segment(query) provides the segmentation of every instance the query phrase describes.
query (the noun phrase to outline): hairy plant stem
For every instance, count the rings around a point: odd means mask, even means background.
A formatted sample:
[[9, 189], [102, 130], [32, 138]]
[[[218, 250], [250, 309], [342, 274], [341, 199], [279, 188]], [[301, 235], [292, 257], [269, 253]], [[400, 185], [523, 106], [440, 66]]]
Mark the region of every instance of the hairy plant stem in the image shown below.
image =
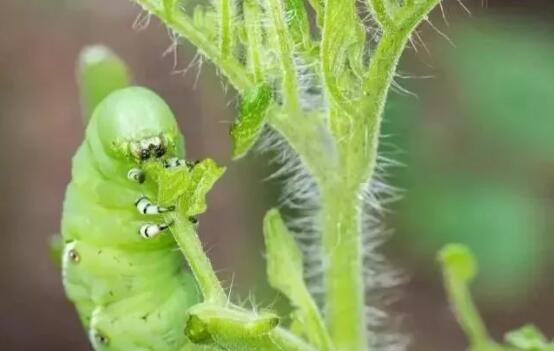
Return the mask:
[[322, 239], [326, 262], [325, 278], [326, 290], [326, 317], [331, 336], [338, 350], [367, 350], [366, 324], [364, 310], [363, 252], [362, 241], [362, 187], [371, 180], [374, 172], [378, 141], [380, 120], [394, 71], [404, 45], [404, 41], [395, 37], [391, 40], [385, 35], [375, 53], [369, 69], [369, 79], [366, 85], [368, 104], [365, 119], [350, 118], [352, 125], [341, 128], [336, 128], [334, 133], [336, 140], [343, 140], [338, 146], [340, 156], [338, 178], [321, 184], [323, 227]]
[[221, 305], [225, 305], [227, 301], [227, 297], [213, 269], [209, 258], [206, 256], [199, 238], [194, 227], [187, 218], [183, 218], [179, 213], [171, 213], [164, 216], [168, 223], [173, 223], [171, 229], [174, 237], [181, 251], [185, 257], [203, 295], [206, 302]]
[[323, 206], [322, 212], [323, 222], [323, 248], [326, 260], [325, 280], [326, 296], [326, 317], [329, 330], [337, 350], [366, 350], [366, 346], [364, 315], [364, 288], [362, 276], [362, 262], [361, 225], [359, 209], [360, 201], [356, 201], [358, 194], [351, 192], [345, 192], [341, 183], [334, 186], [324, 189], [322, 194]]
[[200, 52], [213, 62], [229, 80], [232, 85], [240, 92], [241, 92], [253, 86], [253, 82], [245, 71], [240, 62], [233, 56], [229, 54], [230, 49], [221, 50], [220, 45], [211, 41], [198, 29], [193, 24], [193, 20], [188, 16], [179, 11], [175, 11], [168, 14], [160, 1], [152, 0], [135, 0], [143, 9], [153, 14], [157, 17], [167, 26], [180, 35], [184, 37], [197, 47]]

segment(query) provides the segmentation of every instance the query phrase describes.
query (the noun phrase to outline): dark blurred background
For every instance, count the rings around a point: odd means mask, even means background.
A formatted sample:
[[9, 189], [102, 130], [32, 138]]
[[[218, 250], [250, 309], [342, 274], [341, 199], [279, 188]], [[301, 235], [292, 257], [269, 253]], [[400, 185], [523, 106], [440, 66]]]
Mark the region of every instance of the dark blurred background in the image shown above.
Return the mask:
[[[404, 189], [404, 199], [390, 207], [389, 226], [397, 229], [394, 238], [385, 249], [394, 264], [407, 270], [412, 278], [403, 289], [403, 298], [394, 308], [405, 317], [405, 330], [413, 336], [412, 350], [423, 351], [463, 350], [466, 343], [448, 308], [434, 256], [444, 242], [466, 242], [475, 252], [481, 264], [481, 275], [473, 287], [481, 310], [495, 337], [501, 337], [504, 331], [532, 321], [552, 337], [554, 330], [554, 289], [551, 233], [554, 226], [554, 1], [490, 0], [486, 2], [464, 0], [473, 15], [469, 16], [454, 0], [445, 0], [446, 23], [439, 10], [433, 14], [433, 23], [454, 42], [454, 46], [426, 24], [419, 29], [425, 45], [418, 42], [405, 53], [400, 69], [407, 79], [397, 81], [417, 97], [399, 91], [391, 96], [384, 125], [386, 146], [382, 152], [407, 165], [389, 170], [390, 183]], [[236, 105], [235, 93], [225, 90], [213, 67], [204, 63], [199, 76], [196, 64], [184, 74], [196, 51], [184, 44], [172, 53], [169, 32], [154, 19], [146, 24], [138, 8], [127, 1], [101, 0], [3, 0], [0, 9], [0, 274], [0, 350], [90, 350], [72, 306], [64, 299], [59, 272], [48, 258], [48, 239], [59, 227], [64, 190], [70, 175], [70, 160], [84, 134], [74, 75], [76, 58], [83, 45], [105, 43], [129, 63], [136, 82], [154, 89], [167, 100], [179, 117], [191, 158], [212, 157], [230, 168], [210, 196], [208, 212], [201, 217], [201, 235], [221, 276], [239, 297], [256, 296], [256, 303], [271, 304], [278, 296], [264, 284], [261, 221], [264, 211], [276, 202], [279, 184], [262, 180], [271, 172], [260, 155], [231, 164], [227, 130]]]

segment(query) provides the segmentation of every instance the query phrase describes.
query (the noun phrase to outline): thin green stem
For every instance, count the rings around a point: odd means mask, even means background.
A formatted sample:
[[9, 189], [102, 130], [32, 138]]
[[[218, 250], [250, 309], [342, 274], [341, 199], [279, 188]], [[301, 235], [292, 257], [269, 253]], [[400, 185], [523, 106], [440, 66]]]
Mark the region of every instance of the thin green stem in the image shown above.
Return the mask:
[[359, 111], [341, 88], [339, 79], [344, 73], [343, 71], [346, 66], [346, 58], [345, 53], [348, 49], [348, 41], [355, 33], [355, 26], [359, 25], [355, 19], [357, 18], [355, 6], [353, 0], [329, 0], [325, 3], [324, 16], [325, 18], [322, 33], [320, 57], [321, 63], [321, 71], [326, 94], [330, 101], [330, 109], [343, 111], [341, 118], [350, 119], [360, 115]]
[[198, 29], [194, 27], [193, 22], [190, 18], [181, 12], [175, 11], [170, 17], [164, 7], [159, 0], [133, 0], [146, 10], [154, 14], [168, 27], [189, 41], [198, 48], [200, 52], [215, 64], [218, 68], [228, 79], [231, 84], [240, 92], [246, 90], [254, 85], [247, 72], [240, 62], [235, 57], [225, 57], [221, 56], [219, 48]]
[[287, 19], [286, 23], [289, 28], [290, 35], [297, 50], [305, 55], [313, 46], [310, 32], [308, 16], [305, 9], [303, 0], [283, 0], [284, 8], [287, 15]]
[[244, 20], [248, 45], [247, 44], [248, 56], [248, 67], [253, 76], [256, 83], [262, 82], [264, 78], [262, 61], [261, 57], [262, 51], [261, 11], [261, 9], [257, 0], [246, 0], [243, 2]]
[[295, 114], [299, 112], [300, 104], [298, 94], [297, 80], [293, 57], [294, 49], [293, 41], [288, 30], [285, 20], [285, 13], [281, 0], [267, 0], [267, 8], [272, 23], [271, 28], [273, 40], [277, 49], [282, 73], [282, 78], [281, 87], [285, 105], [290, 114]]
[[382, 28], [386, 31], [395, 27], [395, 24], [392, 19], [388, 11], [387, 7], [385, 3], [386, 0], [369, 0], [368, 5], [371, 10], [374, 17]]
[[497, 345], [492, 341], [475, 305], [469, 290], [469, 285], [474, 279], [477, 273], [478, 269], [477, 263], [469, 248], [460, 244], [449, 244], [439, 251], [438, 258], [442, 267], [445, 286], [448, 294], [450, 304], [455, 316], [465, 333], [470, 342], [471, 350], [475, 351], [498, 350]]
[[427, 0], [420, 3], [412, 3], [411, 5], [407, 4], [404, 8], [397, 13], [395, 17], [395, 21], [399, 22], [402, 26], [402, 30], [406, 30], [410, 32], [423, 20], [427, 17], [431, 10], [439, 4], [443, 0]]
[[172, 223], [171, 231], [181, 251], [185, 257], [195, 278], [204, 297], [205, 301], [224, 306], [227, 301], [227, 297], [213, 269], [210, 261], [203, 249], [202, 244], [193, 226], [188, 219], [183, 218], [178, 213], [172, 212], [163, 216], [167, 223]]
[[220, 0], [219, 17], [220, 21], [219, 26], [219, 41], [220, 53], [221, 57], [225, 59], [232, 55], [232, 48], [233, 42], [232, 29], [233, 13], [232, 0]]
[[458, 322], [464, 331], [470, 342], [472, 348], [478, 349], [481, 348], [489, 343], [490, 337], [485, 326], [473, 301], [468, 287], [463, 283], [457, 280], [447, 277], [445, 282], [452, 308], [453, 308]]

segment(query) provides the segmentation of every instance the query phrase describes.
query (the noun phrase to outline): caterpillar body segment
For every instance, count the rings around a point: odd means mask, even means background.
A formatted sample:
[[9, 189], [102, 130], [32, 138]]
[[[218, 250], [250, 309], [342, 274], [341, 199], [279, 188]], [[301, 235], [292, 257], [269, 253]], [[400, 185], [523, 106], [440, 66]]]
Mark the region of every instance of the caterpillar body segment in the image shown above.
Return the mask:
[[[187, 292], [193, 282], [190, 276], [180, 275], [178, 279], [168, 280], [169, 285], [159, 291], [150, 291], [123, 299], [96, 309], [93, 314], [91, 326], [89, 330], [89, 337], [96, 350], [172, 350], [176, 351], [193, 350], [199, 350], [186, 339], [183, 329], [188, 317], [181, 309], [182, 304], [189, 305], [195, 302]], [[128, 337], [133, 334], [133, 338]]]
[[85, 195], [85, 201], [99, 204], [101, 207], [110, 208], [129, 209], [129, 203], [133, 204], [136, 200], [138, 196], [143, 195], [151, 197], [155, 195], [156, 189], [155, 185], [150, 181], [145, 180], [142, 184], [134, 181], [129, 180], [128, 175], [130, 168], [122, 173], [114, 179], [114, 177], [108, 178], [103, 175], [93, 155], [90, 147], [86, 141], [78, 148], [76, 155], [73, 157], [72, 180], [67, 190], [71, 189], [80, 194]]
[[[63, 257], [63, 281], [67, 296], [75, 305], [96, 351], [179, 351], [200, 349], [187, 340], [183, 332], [187, 308], [199, 301], [199, 292], [192, 276], [184, 269], [185, 263], [172, 236], [163, 234], [170, 224], [164, 223], [160, 214], [173, 208], [159, 207], [147, 199], [157, 199], [157, 187], [143, 170], [147, 162], [163, 162], [169, 158], [184, 159], [184, 141], [171, 111], [162, 99], [146, 88], [130, 87], [113, 92], [97, 106], [86, 129], [85, 139], [73, 159], [72, 180], [66, 190], [62, 222], [62, 233], [65, 243]], [[142, 232], [149, 235], [147, 240]]]
[[[160, 283], [162, 288], [166, 282], [179, 273], [182, 267], [179, 255], [168, 252], [167, 248], [160, 248], [156, 250], [130, 250], [92, 245], [83, 241], [73, 241], [66, 245], [64, 256], [64, 282], [70, 299], [75, 300], [85, 298], [91, 301], [96, 305], [103, 306], [126, 299], [130, 296], [138, 295], [148, 292], [157, 290]], [[171, 270], [165, 269], [171, 265]], [[79, 259], [74, 259], [77, 254]], [[146, 266], [144, 262], [150, 262]]]

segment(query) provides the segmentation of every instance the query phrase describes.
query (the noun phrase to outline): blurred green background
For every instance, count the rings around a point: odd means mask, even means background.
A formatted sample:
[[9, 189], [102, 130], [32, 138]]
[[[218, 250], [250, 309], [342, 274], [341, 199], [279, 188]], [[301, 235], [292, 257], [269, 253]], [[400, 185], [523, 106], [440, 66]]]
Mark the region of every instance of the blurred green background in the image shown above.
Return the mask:
[[[392, 308], [405, 317], [404, 329], [413, 337], [412, 351], [461, 351], [466, 344], [448, 308], [434, 256], [439, 247], [448, 242], [465, 242], [476, 252], [482, 272], [474, 288], [481, 309], [495, 336], [531, 320], [550, 336], [554, 336], [554, 281], [551, 277], [554, 217], [554, 1], [489, 0], [483, 7], [480, 0], [464, 2], [474, 15], [468, 16], [454, 0], [445, 0], [446, 24], [439, 11], [434, 12], [433, 23], [451, 38], [454, 47], [426, 24], [419, 29], [425, 45], [417, 41], [405, 53], [400, 69], [404, 76], [396, 81], [418, 97], [398, 91], [392, 94], [387, 108], [382, 154], [405, 164], [388, 170], [389, 183], [403, 189], [404, 198], [391, 206], [387, 221], [397, 232], [385, 250], [395, 265], [404, 268], [412, 278], [401, 290], [404, 297]], [[153, 88], [169, 102], [180, 119], [191, 158], [213, 157], [230, 168], [211, 196], [207, 213], [201, 217], [201, 236], [222, 278], [243, 299], [256, 294], [256, 303], [271, 304], [278, 298], [263, 282], [262, 214], [276, 202], [279, 183], [263, 181], [271, 172], [263, 157], [255, 156], [231, 164], [227, 131], [236, 106], [235, 94], [225, 89], [212, 66], [192, 61], [196, 51], [184, 44], [175, 49], [167, 32], [156, 20], [139, 15], [139, 9], [127, 1], [101, 0], [4, 0], [0, 6], [0, 267], [0, 350], [90, 350], [72, 307], [64, 298], [58, 270], [48, 260], [47, 244], [50, 234], [58, 231], [64, 188], [70, 177], [70, 159], [81, 140], [83, 131], [74, 76], [76, 58], [82, 46], [103, 42], [130, 63], [137, 83]]]

